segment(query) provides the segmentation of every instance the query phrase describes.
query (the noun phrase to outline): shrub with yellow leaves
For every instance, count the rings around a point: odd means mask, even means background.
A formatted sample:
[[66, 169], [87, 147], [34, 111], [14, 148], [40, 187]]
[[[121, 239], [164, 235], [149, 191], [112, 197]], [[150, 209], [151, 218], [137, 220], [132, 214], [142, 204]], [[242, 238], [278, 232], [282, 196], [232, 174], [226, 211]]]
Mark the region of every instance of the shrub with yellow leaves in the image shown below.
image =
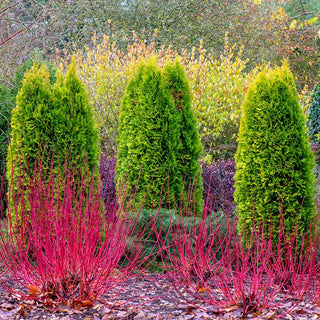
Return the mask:
[[[206, 152], [205, 156], [207, 161], [211, 161], [212, 157], [233, 156], [236, 149], [236, 139], [238, 135], [240, 108], [247, 86], [248, 75], [245, 71], [246, 61], [241, 58], [243, 47], [235, 54], [236, 45], [229, 46], [227, 35], [224, 54], [218, 59], [207, 53], [202, 44], [197, 48], [193, 48], [191, 52], [182, 49], [179, 53], [170, 47], [163, 47], [156, 49], [155, 40], [148, 45], [144, 40], [139, 40], [133, 31], [133, 43], [129, 45], [126, 50], [120, 49], [106, 35], [101, 39], [93, 38], [93, 46], [75, 52], [74, 56], [77, 62], [79, 76], [87, 86], [95, 112], [96, 122], [99, 126], [102, 149], [113, 155], [116, 151], [116, 139], [118, 135], [118, 120], [120, 104], [130, 75], [142, 59], [153, 57], [161, 66], [178, 57], [185, 69], [189, 78], [193, 97], [192, 108], [196, 115], [202, 143]], [[69, 57], [62, 61], [62, 65], [67, 65]]]
[[245, 69], [247, 61], [241, 60], [242, 46], [234, 58], [236, 45], [229, 46], [227, 34], [225, 41], [225, 50], [223, 55], [221, 55], [219, 60], [215, 59], [211, 54], [206, 54], [206, 50], [201, 46], [197, 49], [194, 48], [188, 60], [185, 60], [187, 71], [192, 84], [193, 94], [193, 107], [196, 113], [198, 122], [200, 129], [201, 138], [205, 153], [205, 161], [211, 162], [212, 157], [217, 158], [232, 157], [236, 151], [237, 143], [237, 138], [239, 129], [240, 107], [247, 89], [247, 84], [251, 74], [246, 74]]
[[[89, 93], [91, 102], [95, 110], [95, 119], [100, 131], [101, 148], [109, 154], [115, 154], [116, 150], [116, 139], [118, 135], [118, 120], [120, 104], [130, 75], [133, 69], [138, 65], [141, 58], [155, 56], [159, 62], [171, 59], [178, 54], [170, 49], [161, 49], [157, 51], [154, 48], [154, 43], [147, 45], [144, 41], [140, 41], [133, 31], [134, 42], [128, 46], [126, 51], [119, 49], [116, 44], [111, 42], [109, 37], [105, 36], [101, 39], [95, 37], [91, 48], [87, 47], [83, 50], [79, 50], [75, 52], [74, 57], [77, 63], [80, 78], [84, 81], [87, 86]], [[69, 63], [70, 56], [60, 62], [61, 68]]]

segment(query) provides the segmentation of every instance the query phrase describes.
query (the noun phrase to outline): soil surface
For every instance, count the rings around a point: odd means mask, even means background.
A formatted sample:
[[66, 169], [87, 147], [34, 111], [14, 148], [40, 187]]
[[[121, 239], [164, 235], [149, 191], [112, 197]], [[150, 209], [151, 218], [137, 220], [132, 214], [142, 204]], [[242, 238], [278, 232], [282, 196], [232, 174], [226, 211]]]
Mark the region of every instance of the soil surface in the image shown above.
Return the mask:
[[[293, 309], [281, 318], [285, 320], [292, 319], [298, 320], [307, 319], [316, 319], [320, 318], [320, 308], [311, 301], [301, 300], [302, 301], [293, 300], [281, 305], [281, 307], [252, 312], [243, 315], [243, 309], [238, 305], [231, 305], [225, 308], [207, 304], [193, 299], [181, 290], [182, 295], [173, 290], [170, 281], [162, 278], [154, 281], [149, 277], [138, 277], [127, 280], [121, 292], [113, 292], [94, 303], [92, 308], [88, 309], [83, 308], [78, 310], [62, 305], [56, 305], [49, 308], [33, 300], [24, 300], [17, 295], [8, 292], [0, 287], [0, 320], [7, 319], [72, 320], [100, 320], [115, 319], [138, 320], [154, 319], [158, 320], [163, 319], [186, 319], [190, 320], [211, 319], [223, 319], [227, 320], [236, 319], [276, 319], [289, 309]], [[189, 299], [188, 303], [182, 296]], [[19, 292], [19, 285], [15, 289]]]

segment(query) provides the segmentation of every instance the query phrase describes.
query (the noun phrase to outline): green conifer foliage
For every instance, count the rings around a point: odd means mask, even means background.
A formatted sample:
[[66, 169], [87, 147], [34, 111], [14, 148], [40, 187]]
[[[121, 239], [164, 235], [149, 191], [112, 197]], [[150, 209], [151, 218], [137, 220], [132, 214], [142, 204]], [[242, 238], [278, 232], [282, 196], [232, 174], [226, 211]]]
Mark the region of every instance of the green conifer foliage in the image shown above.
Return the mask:
[[94, 123], [92, 107], [89, 103], [87, 92], [84, 85], [78, 77], [76, 67], [74, 61], [69, 66], [65, 76], [59, 75], [53, 88], [54, 104], [54, 125], [55, 155], [59, 155], [60, 165], [63, 165], [66, 155], [70, 160], [73, 165], [79, 165], [79, 161], [87, 157], [89, 168], [91, 172], [96, 168], [97, 170], [99, 163], [99, 154], [100, 154], [98, 133]]
[[181, 63], [177, 61], [169, 63], [164, 67], [164, 73], [166, 84], [171, 93], [175, 108], [174, 112], [175, 116], [175, 126], [179, 129], [180, 136], [176, 146], [175, 155], [177, 163], [177, 184], [176, 195], [183, 193], [182, 200], [185, 203], [191, 195], [194, 200], [192, 203], [196, 204], [196, 212], [201, 215], [203, 200], [203, 188], [199, 160], [202, 150], [201, 141], [200, 141], [196, 118], [192, 110], [192, 95], [188, 79], [185, 71]]
[[[121, 184], [125, 184], [127, 194], [129, 197], [136, 188], [135, 202], [139, 203], [145, 201], [147, 206], [156, 207], [159, 205], [161, 194], [168, 183], [169, 164], [170, 166], [170, 174], [176, 170], [176, 165], [171, 143], [175, 145], [178, 138], [178, 133], [170, 116], [172, 107], [170, 97], [166, 91], [163, 82], [161, 70], [153, 60], [139, 65], [136, 75], [132, 77], [127, 86], [121, 105], [119, 119], [119, 128], [118, 149], [116, 171], [118, 182], [118, 190]], [[146, 199], [145, 198], [148, 189], [148, 195]], [[175, 192], [170, 192], [171, 196]]]
[[[156, 61], [143, 61], [139, 66], [136, 73], [129, 82], [120, 108], [117, 164], [116, 168], [118, 191], [122, 182], [126, 185], [128, 196], [136, 189], [135, 201], [144, 201], [144, 207], [173, 206], [184, 196], [181, 191], [188, 190], [190, 181], [194, 183], [200, 172], [198, 161], [202, 147], [198, 144], [199, 138], [194, 117], [191, 111], [191, 96], [187, 78], [180, 64], [176, 63], [168, 66], [163, 70], [158, 67]], [[202, 205], [202, 197], [197, 192], [197, 199]], [[201, 192], [202, 184], [199, 178], [199, 185], [197, 190]], [[189, 128], [191, 132], [186, 132]]]
[[[11, 195], [18, 193], [17, 187], [26, 169], [28, 174], [32, 177], [33, 168], [41, 158], [43, 172], [51, 167], [56, 174], [64, 169], [66, 158], [69, 166], [83, 166], [82, 160], [88, 160], [89, 172], [98, 167], [99, 155], [99, 144], [98, 133], [94, 126], [92, 112], [84, 86], [77, 77], [75, 64], [70, 64], [65, 78], [61, 73], [53, 87], [50, 82], [50, 75], [48, 69], [44, 66], [35, 65], [27, 72], [23, 81], [22, 87], [17, 96], [17, 107], [12, 111], [11, 132], [11, 138], [7, 160], [7, 178]], [[23, 185], [26, 191], [28, 181], [26, 180]], [[28, 176], [24, 175], [24, 180]]]
[[311, 222], [314, 217], [314, 178], [313, 174], [314, 158], [308, 142], [308, 137], [305, 125], [305, 119], [298, 97], [293, 77], [286, 63], [282, 67], [269, 71], [262, 71], [250, 86], [243, 104], [239, 136], [239, 144], [236, 156], [235, 199], [239, 218], [238, 222], [239, 232], [245, 234], [252, 231], [254, 221], [256, 225], [262, 224], [268, 228], [272, 226], [275, 240], [279, 231], [281, 211], [282, 213], [284, 229], [287, 235], [294, 231], [297, 223], [299, 235], [308, 230]]
[[11, 127], [11, 137], [7, 159], [7, 178], [10, 185], [11, 178], [14, 186], [23, 170], [28, 167], [32, 170], [37, 156], [45, 151], [47, 152], [53, 145], [52, 138], [54, 134], [52, 123], [53, 119], [53, 111], [51, 87], [49, 77], [49, 73], [46, 67], [35, 65], [27, 72], [23, 81], [22, 87], [17, 96], [16, 105], [12, 112]]
[[[309, 111], [307, 124], [309, 129], [309, 135], [312, 143], [317, 144], [319, 144], [320, 136], [320, 81], [314, 88], [312, 93], [311, 100], [308, 111]], [[319, 149], [320, 148], [315, 148], [318, 149], [318, 150], [316, 154], [317, 164], [320, 164]]]
[[25, 74], [33, 65], [38, 64], [40, 65], [43, 64], [47, 66], [50, 74], [49, 78], [52, 85], [55, 81], [55, 77], [56, 69], [54, 65], [45, 61], [37, 56], [32, 59], [27, 59], [22, 65], [17, 67], [14, 77], [5, 82], [0, 82], [0, 167], [1, 171], [4, 169], [7, 156], [8, 147], [10, 139], [9, 138], [9, 130], [11, 119], [11, 111], [15, 108], [16, 104], [16, 97], [22, 86], [22, 82]]

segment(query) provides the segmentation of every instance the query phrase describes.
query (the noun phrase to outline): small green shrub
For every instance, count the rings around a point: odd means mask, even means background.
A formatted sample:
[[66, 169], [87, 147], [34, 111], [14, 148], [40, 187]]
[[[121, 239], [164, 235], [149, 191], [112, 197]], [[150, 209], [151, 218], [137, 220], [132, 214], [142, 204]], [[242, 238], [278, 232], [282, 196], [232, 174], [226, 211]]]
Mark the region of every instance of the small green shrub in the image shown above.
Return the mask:
[[136, 203], [140, 203], [149, 208], [156, 208], [160, 206], [172, 208], [187, 194], [192, 194], [191, 189], [195, 189], [193, 200], [189, 199], [192, 206], [196, 206], [198, 212], [201, 213], [202, 199], [202, 184], [200, 167], [198, 161], [201, 151], [201, 147], [194, 117], [190, 108], [191, 96], [187, 79], [184, 70], [178, 62], [167, 65], [162, 71], [154, 60], [144, 61], [139, 65], [135, 74], [129, 82], [120, 108], [118, 148], [116, 171], [118, 193], [121, 183], [126, 185], [126, 196], [130, 196], [134, 191]]
[[262, 71], [251, 85], [243, 102], [239, 138], [239, 145], [236, 156], [235, 192], [234, 196], [237, 207], [239, 232], [245, 235], [252, 232], [254, 222], [256, 226], [262, 224], [267, 228], [272, 227], [274, 236], [279, 235], [280, 218], [282, 214], [284, 231], [288, 234], [295, 232], [295, 228], [298, 224], [298, 237], [308, 230], [314, 216], [314, 178], [313, 174], [314, 158], [308, 142], [308, 137], [305, 125], [305, 118], [300, 104], [293, 77], [286, 63], [282, 67], [269, 71]]

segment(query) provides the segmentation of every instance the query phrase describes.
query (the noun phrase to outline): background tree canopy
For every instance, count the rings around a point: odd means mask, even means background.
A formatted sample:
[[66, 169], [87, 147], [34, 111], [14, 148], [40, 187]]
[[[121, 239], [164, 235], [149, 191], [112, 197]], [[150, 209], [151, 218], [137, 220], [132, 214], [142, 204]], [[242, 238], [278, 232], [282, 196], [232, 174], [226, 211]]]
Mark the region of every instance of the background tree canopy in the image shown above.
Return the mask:
[[[203, 145], [208, 149], [216, 145], [232, 146], [233, 152], [238, 130], [239, 107], [246, 89], [246, 76], [259, 65], [264, 63], [272, 65], [281, 63], [283, 59], [287, 59], [296, 81], [298, 91], [310, 90], [320, 79], [319, 73], [320, 65], [320, 5], [318, 0], [272, 0], [268, 1], [254, 0], [86, 0], [79, 1], [69, 0], [55, 1], [51, 0], [3, 0], [0, 5], [0, 54], [2, 63], [0, 67], [0, 86], [4, 87], [1, 104], [7, 108], [0, 115], [2, 141], [6, 142], [11, 109], [15, 106], [15, 93], [17, 89], [19, 70], [27, 60], [36, 56], [38, 61], [52, 61], [59, 57], [64, 58], [75, 52], [83, 52], [80, 73], [90, 91], [95, 109], [104, 115], [102, 122], [105, 127], [102, 138], [107, 135], [109, 145], [113, 147], [117, 131], [118, 108], [128, 76], [125, 72], [128, 62], [135, 63], [134, 56], [140, 54], [139, 50], [143, 47], [144, 52], [155, 53], [160, 56], [174, 57], [177, 52], [183, 57], [188, 75], [191, 79], [193, 96], [193, 107], [196, 112]], [[98, 43], [104, 48], [106, 36], [108, 40], [108, 51], [100, 54]], [[229, 119], [230, 109], [232, 125], [228, 127], [224, 118]], [[87, 65], [95, 72], [91, 76], [85, 75], [88, 71]], [[108, 97], [116, 97], [116, 101], [111, 101]], [[113, 59], [106, 64], [104, 59]], [[226, 87], [225, 80], [229, 83], [231, 87]], [[107, 71], [108, 77], [101, 70]], [[105, 70], [104, 65], [111, 68]], [[94, 69], [90, 64], [91, 59]], [[112, 110], [108, 113], [103, 111]]]
[[[319, 27], [320, 5], [317, 0], [275, 0], [271, 1], [251, 0], [226, 0], [222, 1], [204, 0], [87, 0], [80, 1], [70, 0], [57, 1], [47, 0], [18, 0], [13, 3], [9, 0], [3, 0], [0, 5], [0, 20], [1, 40], [8, 38], [21, 29], [26, 29], [4, 44], [0, 51], [1, 56], [6, 58], [6, 64], [1, 66], [1, 74], [12, 73], [10, 69], [14, 63], [26, 59], [34, 48], [38, 48], [48, 57], [52, 56], [57, 48], [71, 51], [74, 47], [81, 48], [90, 45], [93, 34], [100, 36], [106, 33], [119, 47], [124, 48], [133, 41], [132, 33], [133, 29], [139, 38], [149, 42], [154, 41], [157, 46], [171, 46], [178, 50], [191, 50], [193, 46], [198, 46], [201, 40], [207, 51], [218, 57], [224, 51], [224, 37], [227, 31], [231, 42], [244, 46], [244, 57], [250, 57], [248, 69], [261, 62], [277, 62], [288, 56], [296, 76], [300, 77], [301, 70], [294, 68], [302, 63], [308, 75], [308, 79], [299, 78], [298, 89], [306, 83], [311, 85], [310, 81], [317, 81], [312, 76], [319, 63]], [[153, 36], [156, 29], [156, 37]]]

